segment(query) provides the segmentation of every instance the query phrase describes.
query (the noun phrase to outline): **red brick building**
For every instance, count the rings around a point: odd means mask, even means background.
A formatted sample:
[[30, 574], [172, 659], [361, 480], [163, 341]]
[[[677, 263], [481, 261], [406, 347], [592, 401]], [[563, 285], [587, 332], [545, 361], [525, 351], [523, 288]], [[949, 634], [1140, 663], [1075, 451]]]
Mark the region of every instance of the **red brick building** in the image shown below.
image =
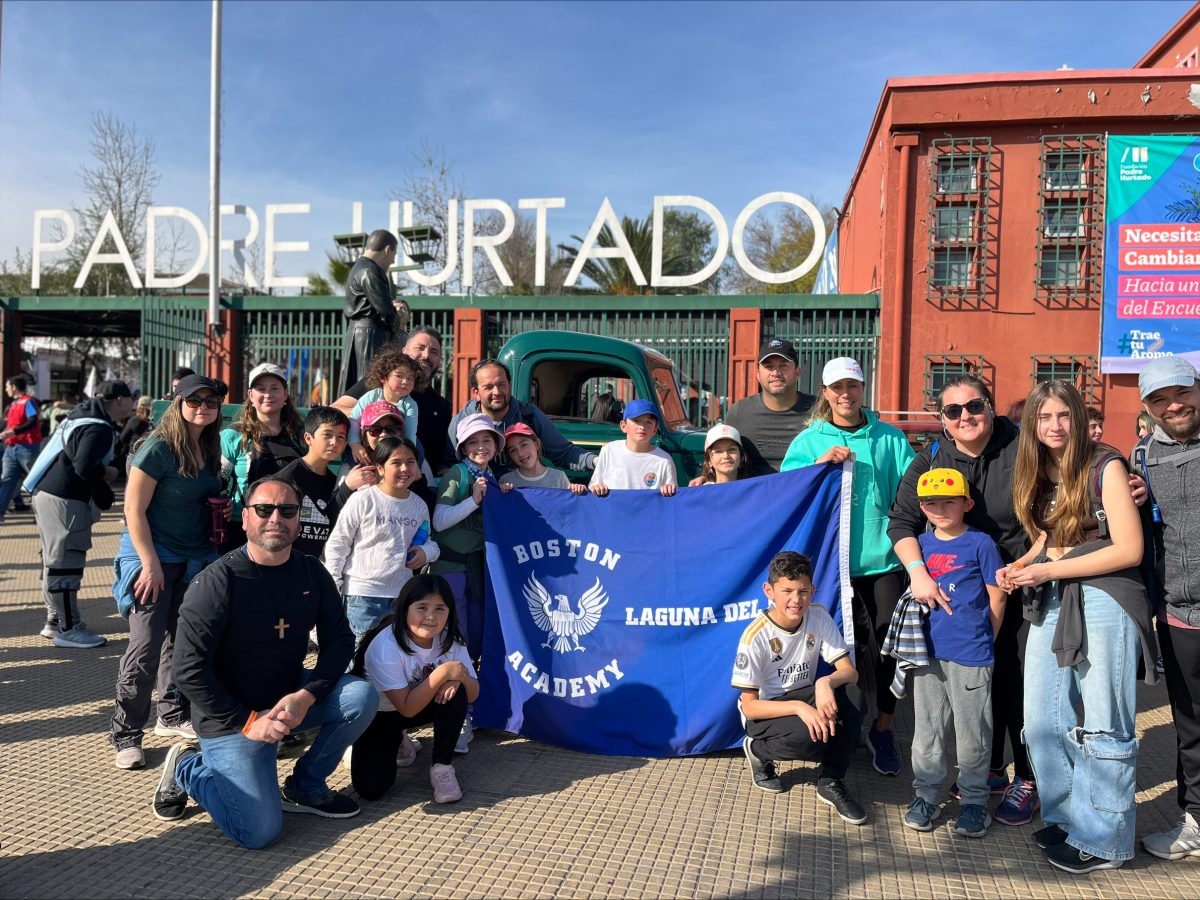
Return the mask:
[[1000, 411], [1025, 396], [1034, 382], [1052, 377], [1073, 379], [1092, 403], [1103, 407], [1109, 422], [1106, 437], [1121, 448], [1133, 444], [1133, 421], [1139, 409], [1135, 375], [1101, 376], [1099, 368], [1103, 260], [1104, 154], [1106, 134], [1186, 133], [1200, 130], [1200, 111], [1188, 95], [1199, 83], [1200, 4], [1196, 5], [1131, 69], [898, 78], [887, 81], [842, 208], [839, 226], [839, 291], [880, 294], [881, 337], [876, 403], [887, 418], [915, 420], [947, 374], [977, 370], [992, 384]]

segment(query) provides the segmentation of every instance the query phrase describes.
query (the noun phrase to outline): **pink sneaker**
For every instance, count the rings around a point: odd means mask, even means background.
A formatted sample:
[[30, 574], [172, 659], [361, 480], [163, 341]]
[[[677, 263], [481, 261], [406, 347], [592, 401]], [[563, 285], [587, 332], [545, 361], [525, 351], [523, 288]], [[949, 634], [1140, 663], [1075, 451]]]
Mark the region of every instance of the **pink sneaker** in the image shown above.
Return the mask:
[[419, 750], [419, 744], [405, 732], [396, 757], [396, 767], [401, 768], [409, 767], [414, 764]]
[[463, 795], [458, 783], [453, 766], [449, 765], [435, 764], [431, 767], [430, 776], [434, 792], [434, 801], [439, 804], [455, 802], [461, 799]]

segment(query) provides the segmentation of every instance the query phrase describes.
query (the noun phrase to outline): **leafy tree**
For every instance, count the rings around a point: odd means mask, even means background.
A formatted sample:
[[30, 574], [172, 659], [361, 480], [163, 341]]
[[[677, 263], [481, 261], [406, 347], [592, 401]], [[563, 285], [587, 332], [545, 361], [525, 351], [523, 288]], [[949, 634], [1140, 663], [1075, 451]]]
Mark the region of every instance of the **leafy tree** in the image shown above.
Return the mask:
[[[812, 249], [815, 237], [813, 225], [809, 217], [801, 210], [787, 203], [775, 217], [762, 212], [752, 218], [745, 229], [744, 244], [747, 255], [754, 264], [767, 271], [778, 272], [790, 270], [801, 264]], [[772, 294], [811, 293], [819, 267], [815, 267], [800, 278], [784, 284], [766, 284], [751, 277], [736, 266], [728, 268], [728, 286], [734, 292], [744, 294]], [[836, 213], [830, 205], [818, 204], [828, 233], [836, 220]]]
[[[622, 231], [647, 281], [646, 285], [638, 285], [625, 261], [620, 258], [589, 258], [582, 267], [582, 273], [595, 285], [595, 289], [575, 289], [579, 293], [628, 296], [656, 294], [657, 290], [648, 284], [651, 270], [653, 234], [652, 216], [642, 220], [636, 220], [629, 217], [622, 217]], [[678, 275], [695, 270], [687, 269], [688, 260], [676, 247], [664, 240], [662, 270], [665, 275]], [[572, 234], [572, 239], [577, 242], [575, 246], [559, 244], [563, 265], [569, 269], [574, 263], [583, 245], [583, 238]], [[618, 246], [608, 225], [604, 225], [600, 231], [595, 242], [597, 246], [609, 248]], [[671, 289], [669, 293], [677, 293], [679, 289]]]

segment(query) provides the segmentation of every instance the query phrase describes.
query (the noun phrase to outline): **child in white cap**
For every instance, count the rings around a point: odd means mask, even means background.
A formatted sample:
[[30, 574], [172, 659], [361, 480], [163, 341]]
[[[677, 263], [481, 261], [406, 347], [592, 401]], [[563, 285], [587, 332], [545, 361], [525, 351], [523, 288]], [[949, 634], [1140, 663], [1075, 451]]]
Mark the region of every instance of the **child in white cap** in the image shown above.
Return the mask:
[[719, 484], [733, 482], [748, 475], [748, 467], [739, 429], [725, 424], [717, 424], [710, 429], [706, 435], [704, 449], [704, 461], [701, 473], [701, 484]]

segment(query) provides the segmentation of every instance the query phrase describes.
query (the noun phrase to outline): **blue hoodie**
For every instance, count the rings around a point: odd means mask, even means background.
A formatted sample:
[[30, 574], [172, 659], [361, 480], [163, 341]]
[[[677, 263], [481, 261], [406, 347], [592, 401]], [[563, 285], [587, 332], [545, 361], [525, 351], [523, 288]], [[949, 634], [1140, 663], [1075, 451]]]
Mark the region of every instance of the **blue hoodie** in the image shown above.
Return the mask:
[[887, 535], [888, 511], [895, 497], [903, 475], [914, 456], [914, 452], [901, 431], [880, 421], [876, 412], [863, 408], [865, 423], [857, 431], [843, 431], [827, 421], [817, 420], [794, 438], [781, 465], [781, 472], [812, 464], [833, 446], [848, 446], [854, 454], [853, 496], [851, 518], [850, 577], [868, 576], [896, 570], [900, 565]]

